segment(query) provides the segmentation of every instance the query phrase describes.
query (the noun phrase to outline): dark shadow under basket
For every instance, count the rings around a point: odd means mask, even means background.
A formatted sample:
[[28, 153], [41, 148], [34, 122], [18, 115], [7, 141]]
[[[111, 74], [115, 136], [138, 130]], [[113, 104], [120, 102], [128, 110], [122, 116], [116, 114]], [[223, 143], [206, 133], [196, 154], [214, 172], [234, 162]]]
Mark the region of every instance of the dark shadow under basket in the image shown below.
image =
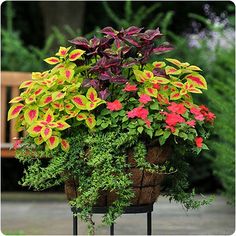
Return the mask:
[[[131, 149], [128, 153], [127, 161], [131, 167], [127, 169], [127, 173], [131, 173], [131, 179], [133, 183], [132, 188], [135, 194], [135, 195], [131, 202], [131, 205], [137, 205], [150, 204], [154, 203], [160, 194], [161, 184], [164, 179], [164, 174], [153, 173], [143, 170], [137, 169], [135, 161], [133, 157], [133, 152]], [[148, 147], [146, 159], [149, 162], [155, 164], [162, 164], [169, 158], [170, 154], [170, 149], [168, 145], [161, 146], [156, 146]], [[102, 191], [98, 200], [96, 206], [110, 206], [117, 198], [117, 194], [113, 191]], [[65, 192], [69, 201], [77, 197], [78, 195], [76, 182], [72, 179], [65, 182]]]

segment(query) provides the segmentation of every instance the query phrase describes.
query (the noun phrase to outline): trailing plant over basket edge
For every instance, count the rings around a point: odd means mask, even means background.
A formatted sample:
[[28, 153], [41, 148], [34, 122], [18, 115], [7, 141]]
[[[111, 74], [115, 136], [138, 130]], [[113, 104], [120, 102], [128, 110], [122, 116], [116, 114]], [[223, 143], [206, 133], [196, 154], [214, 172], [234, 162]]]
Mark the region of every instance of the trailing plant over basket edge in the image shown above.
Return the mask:
[[[172, 50], [172, 46], [168, 43], [158, 44], [157, 40], [163, 36], [158, 29], [148, 31], [134, 26], [117, 31], [108, 26], [102, 30], [104, 37], [88, 39], [82, 37], [78, 37], [70, 41], [77, 49], [61, 47], [55, 55], [44, 60], [53, 67], [45, 72], [32, 72], [32, 80], [26, 81], [21, 84], [22, 93], [10, 101], [12, 105], [8, 113], [8, 120], [16, 118], [16, 131], [27, 130], [27, 137], [16, 141], [17, 155], [20, 160], [28, 164], [22, 184], [40, 190], [62, 183], [74, 175], [79, 181], [78, 190], [81, 194], [70, 203], [84, 209], [79, 216], [87, 222], [91, 222], [90, 213], [98, 198], [101, 190], [115, 190], [118, 194], [118, 198], [105, 216], [104, 221], [109, 224], [115, 220], [129, 204], [133, 195], [130, 186], [129, 174], [124, 172], [127, 165], [125, 161], [126, 151], [129, 147], [134, 149], [134, 155], [138, 168], [168, 175], [173, 181], [173, 187], [166, 193], [169, 197], [181, 202], [188, 208], [195, 208], [208, 202], [208, 200], [197, 201], [193, 199], [194, 194], [184, 193], [187, 186], [187, 171], [188, 161], [180, 155], [167, 161], [162, 165], [155, 165], [148, 163], [145, 159], [147, 151], [146, 147], [148, 143], [157, 142], [162, 146], [169, 145], [177, 152], [185, 150], [198, 154], [202, 149], [208, 149], [205, 141], [209, 136], [209, 131], [213, 124], [215, 116], [206, 106], [194, 104], [192, 94], [200, 94], [207, 89], [207, 83], [199, 67], [171, 58], [167, 58], [163, 61], [153, 61], [152, 56]], [[48, 161], [47, 166], [41, 162], [46, 156]]]

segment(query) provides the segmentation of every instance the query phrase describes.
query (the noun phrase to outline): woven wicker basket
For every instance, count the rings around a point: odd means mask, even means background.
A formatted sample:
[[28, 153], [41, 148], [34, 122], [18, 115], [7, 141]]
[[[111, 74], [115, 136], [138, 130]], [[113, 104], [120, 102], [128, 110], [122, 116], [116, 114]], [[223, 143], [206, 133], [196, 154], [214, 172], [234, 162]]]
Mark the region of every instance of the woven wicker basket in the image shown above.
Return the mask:
[[[131, 205], [139, 205], [150, 204], [154, 203], [160, 194], [161, 184], [164, 178], [164, 174], [151, 173], [144, 170], [141, 170], [136, 167], [136, 164], [134, 159], [132, 149], [128, 153], [127, 161], [131, 167], [127, 169], [127, 173], [131, 173], [131, 179], [133, 183], [132, 186], [135, 196], [132, 200]], [[163, 164], [168, 158], [170, 154], [170, 148], [166, 145], [161, 147], [157, 146], [148, 147], [146, 159], [149, 162], [155, 164]], [[112, 204], [116, 200], [117, 196], [114, 191], [102, 191], [98, 200], [96, 206], [108, 206]], [[69, 201], [77, 197], [78, 193], [76, 189], [77, 183], [72, 179], [65, 182], [65, 192]]]

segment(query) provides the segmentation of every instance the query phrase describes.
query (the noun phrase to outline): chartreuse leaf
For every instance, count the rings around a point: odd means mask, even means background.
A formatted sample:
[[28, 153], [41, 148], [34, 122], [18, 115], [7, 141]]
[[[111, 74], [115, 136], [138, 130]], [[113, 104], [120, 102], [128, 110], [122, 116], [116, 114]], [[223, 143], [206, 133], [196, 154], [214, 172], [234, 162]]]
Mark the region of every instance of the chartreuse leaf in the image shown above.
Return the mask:
[[96, 103], [100, 101], [101, 99], [97, 97], [97, 93], [95, 89], [92, 87], [90, 87], [87, 92], [86, 95], [87, 98], [92, 102]]
[[35, 144], [39, 145], [43, 143], [44, 141], [42, 137], [40, 136], [35, 138], [34, 139]]
[[24, 117], [25, 121], [29, 124], [31, 124], [35, 121], [37, 120], [38, 116], [38, 107], [36, 106], [32, 106], [28, 108], [24, 111]]
[[12, 119], [17, 117], [20, 113], [21, 111], [24, 107], [24, 105], [20, 103], [18, 103], [13, 105], [12, 105], [8, 112], [8, 121]]
[[69, 68], [64, 68], [60, 70], [60, 74], [67, 80], [65, 81], [71, 81], [72, 77], [73, 79], [74, 74], [74, 70]]
[[85, 51], [78, 49], [76, 49], [72, 51], [69, 55], [69, 59], [70, 61], [74, 61], [81, 57], [85, 52]]
[[156, 91], [158, 90], [151, 87], [147, 87], [144, 89], [145, 93], [146, 94], [152, 97], [156, 97], [158, 92]]
[[15, 98], [11, 99], [9, 103], [17, 103], [23, 100], [23, 98], [19, 96], [16, 96], [18, 97], [13, 97]]
[[142, 133], [144, 128], [140, 126], [140, 127], [137, 128], [137, 131], [141, 134]]
[[62, 91], [57, 91], [52, 93], [52, 97], [53, 101], [55, 101], [61, 99], [65, 97], [66, 93], [60, 92]]
[[175, 68], [171, 66], [166, 66], [165, 69], [166, 74], [169, 75], [179, 75], [181, 72], [180, 68], [178, 71], [176, 68]]
[[204, 77], [197, 73], [193, 73], [191, 74], [190, 74], [184, 77], [186, 78], [189, 83], [194, 85], [196, 87], [204, 89], [207, 89], [207, 85], [206, 81]]
[[62, 139], [61, 142], [61, 147], [63, 151], [68, 152], [70, 148], [70, 144], [69, 143], [66, 139]]
[[179, 91], [175, 91], [171, 93], [170, 96], [170, 100], [177, 100], [181, 98], [180, 92]]
[[151, 81], [152, 83], [167, 84], [171, 81], [170, 80], [163, 77], [156, 77], [158, 76], [154, 77]]
[[68, 48], [64, 47], [60, 47], [57, 53], [56, 52], [56, 56], [65, 57], [70, 49], [72, 47], [66, 47]]
[[51, 102], [52, 102], [53, 98], [52, 100], [52, 95], [50, 94], [47, 94], [43, 95], [39, 101], [38, 105], [41, 107], [43, 107]]
[[181, 82], [175, 81], [177, 82], [171, 82], [171, 84], [178, 88], [182, 88], [184, 84]]
[[194, 71], [202, 71], [198, 66], [192, 65], [190, 67], [189, 65], [186, 69]]
[[60, 138], [56, 136], [52, 136], [47, 140], [46, 144], [47, 143], [48, 148], [52, 150], [52, 149], [56, 148], [59, 144], [60, 142]]
[[42, 128], [40, 133], [44, 141], [48, 140], [51, 136], [52, 134], [52, 129], [49, 127], [46, 126], [42, 127]]
[[88, 114], [89, 113], [80, 112], [76, 117], [77, 120], [80, 121], [85, 120], [87, 118]]
[[143, 72], [144, 71], [137, 70], [133, 70], [135, 77], [137, 81], [143, 83], [148, 79]]
[[60, 120], [55, 122], [56, 124], [56, 128], [60, 130], [64, 130], [70, 127], [70, 125], [64, 121], [63, 120]]
[[51, 123], [54, 119], [53, 111], [50, 109], [48, 109], [46, 113], [43, 118], [43, 119], [47, 124]]
[[95, 116], [93, 114], [89, 114], [87, 118], [85, 120], [86, 124], [90, 129], [94, 128], [94, 127], [96, 124]]
[[19, 89], [26, 88], [27, 88], [34, 83], [36, 83], [34, 81], [30, 80], [26, 81], [25, 81], [20, 85]]
[[60, 59], [56, 57], [50, 57], [43, 60], [45, 61], [45, 62], [52, 65], [55, 64], [59, 63], [60, 61]]
[[179, 67], [180, 67], [182, 63], [180, 61], [176, 59], [169, 58], [165, 58], [165, 60]]
[[161, 61], [155, 61], [155, 63], [154, 61], [152, 65], [156, 68], [162, 68], [166, 66], [166, 63]]
[[89, 101], [84, 95], [76, 95], [78, 96], [74, 96], [72, 99], [72, 101], [76, 106], [76, 107], [82, 110], [87, 110], [86, 105]]
[[30, 136], [34, 137], [39, 136], [43, 127], [44, 126], [40, 125], [37, 121], [36, 123], [34, 123], [27, 129], [27, 133], [28, 132]]

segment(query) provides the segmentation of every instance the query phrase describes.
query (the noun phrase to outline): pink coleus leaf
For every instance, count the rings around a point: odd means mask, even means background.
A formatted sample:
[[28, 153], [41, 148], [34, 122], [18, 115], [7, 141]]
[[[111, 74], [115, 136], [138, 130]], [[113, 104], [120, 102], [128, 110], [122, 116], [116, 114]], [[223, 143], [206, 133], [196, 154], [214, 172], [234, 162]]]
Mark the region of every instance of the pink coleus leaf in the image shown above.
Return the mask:
[[43, 107], [44, 106], [52, 102], [53, 101], [52, 96], [51, 94], [47, 94], [43, 95], [39, 101], [39, 106]]
[[51, 136], [52, 134], [52, 129], [50, 127], [46, 126], [42, 127], [42, 128], [40, 133], [44, 141], [48, 140]]
[[54, 65], [52, 64], [56, 64], [60, 62], [60, 59], [56, 57], [50, 57], [43, 60], [49, 64]]
[[24, 116], [25, 120], [28, 124], [32, 124], [33, 122], [37, 120], [38, 116], [38, 107], [36, 106], [32, 106], [28, 108], [24, 111]]
[[27, 129], [27, 133], [28, 132], [30, 136], [34, 137], [39, 136], [43, 127], [44, 126], [40, 125], [37, 121], [36, 123], [34, 123]]
[[74, 61], [81, 57], [85, 52], [85, 51], [78, 49], [76, 49], [72, 51], [69, 55], [69, 59], [70, 61]]
[[66, 139], [62, 139], [61, 142], [61, 147], [63, 151], [68, 152], [70, 148], [70, 144], [69, 143]]
[[18, 103], [13, 105], [12, 105], [8, 112], [8, 121], [12, 119], [17, 117], [20, 113], [21, 111], [24, 107], [24, 105], [20, 103]]

